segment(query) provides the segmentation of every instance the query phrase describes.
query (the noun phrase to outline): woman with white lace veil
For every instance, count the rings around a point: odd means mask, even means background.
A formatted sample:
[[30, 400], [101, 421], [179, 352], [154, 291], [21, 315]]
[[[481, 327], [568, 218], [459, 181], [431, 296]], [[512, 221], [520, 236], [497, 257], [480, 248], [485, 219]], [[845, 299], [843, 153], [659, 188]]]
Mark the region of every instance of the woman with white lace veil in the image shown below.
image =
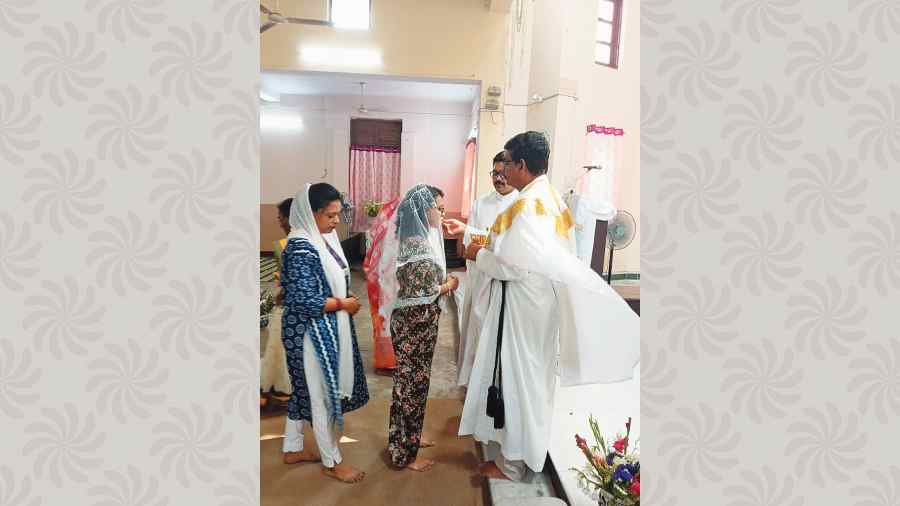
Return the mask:
[[440, 189], [420, 183], [408, 191], [393, 218], [394, 224], [383, 242], [379, 270], [384, 315], [390, 323], [390, 331], [397, 363], [394, 373], [394, 385], [390, 415], [388, 450], [393, 466], [420, 471], [428, 470], [434, 465], [434, 461], [418, 457], [418, 448], [432, 445], [421, 438], [431, 371], [431, 364], [438, 332], [438, 323], [444, 296], [457, 288], [459, 283], [457, 278], [447, 276], [441, 223], [444, 212], [444, 194]]
[[[350, 293], [349, 267], [334, 229], [340, 221], [341, 193], [325, 182], [306, 186], [293, 201], [290, 212], [291, 231], [283, 254], [283, 270], [281, 281], [284, 292], [284, 312], [282, 316], [282, 337], [293, 389], [288, 408], [283, 446], [283, 461], [289, 464], [322, 459], [324, 474], [344, 482], [353, 483], [363, 479], [364, 473], [343, 462], [338, 444], [343, 427], [343, 414], [366, 405], [369, 396], [352, 317], [360, 308], [359, 300]], [[320, 455], [304, 449], [303, 429], [304, 423], [311, 423]]]

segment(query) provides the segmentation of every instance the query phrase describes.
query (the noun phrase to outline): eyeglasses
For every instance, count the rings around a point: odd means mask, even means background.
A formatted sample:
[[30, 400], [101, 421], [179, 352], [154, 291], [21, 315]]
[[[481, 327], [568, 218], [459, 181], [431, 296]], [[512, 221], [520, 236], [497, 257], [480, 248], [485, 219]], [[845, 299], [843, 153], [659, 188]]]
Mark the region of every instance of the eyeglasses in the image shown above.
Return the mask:
[[505, 174], [501, 171], [493, 170], [489, 173], [492, 178], [506, 179], [506, 178]]

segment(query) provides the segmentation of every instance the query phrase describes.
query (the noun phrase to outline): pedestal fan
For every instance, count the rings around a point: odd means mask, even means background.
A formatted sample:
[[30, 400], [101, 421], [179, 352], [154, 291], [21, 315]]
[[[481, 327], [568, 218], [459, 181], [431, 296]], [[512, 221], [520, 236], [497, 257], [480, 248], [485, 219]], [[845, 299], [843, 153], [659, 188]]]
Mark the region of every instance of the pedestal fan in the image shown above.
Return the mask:
[[609, 222], [607, 230], [607, 240], [609, 248], [609, 262], [607, 278], [607, 282], [611, 284], [611, 278], [613, 270], [613, 255], [614, 251], [626, 248], [632, 241], [635, 235], [636, 229], [636, 222], [633, 216], [626, 211], [621, 210], [616, 212], [612, 220]]

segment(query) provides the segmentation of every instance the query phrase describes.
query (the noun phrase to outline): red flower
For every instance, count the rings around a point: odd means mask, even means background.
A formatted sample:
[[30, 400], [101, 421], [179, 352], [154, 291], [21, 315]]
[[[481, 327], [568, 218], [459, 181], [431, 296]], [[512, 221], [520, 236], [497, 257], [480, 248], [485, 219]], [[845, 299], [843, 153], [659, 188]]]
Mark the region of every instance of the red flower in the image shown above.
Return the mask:
[[640, 482], [638, 481], [634, 481], [631, 486], [629, 490], [631, 494], [632, 494], [639, 497], [640, 495]]
[[576, 445], [581, 449], [583, 450], [587, 450], [587, 441], [583, 438], [576, 434], [575, 437], [576, 441]]
[[628, 437], [624, 437], [614, 442], [613, 447], [617, 452], [622, 453], [624, 452], [626, 446], [628, 441]]

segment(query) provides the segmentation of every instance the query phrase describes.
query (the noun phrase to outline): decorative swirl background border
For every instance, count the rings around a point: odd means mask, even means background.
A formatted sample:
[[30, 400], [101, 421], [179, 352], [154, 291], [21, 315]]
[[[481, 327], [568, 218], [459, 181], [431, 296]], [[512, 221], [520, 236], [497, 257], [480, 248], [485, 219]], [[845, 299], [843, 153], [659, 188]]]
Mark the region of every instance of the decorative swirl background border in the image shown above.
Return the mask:
[[[5, 51], [0, 77], [0, 417], [0, 504], [126, 504], [129, 497], [148, 505], [258, 503], [257, 329], [258, 163], [256, 3], [242, 0], [188, 2], [89, 0], [84, 2], [0, 1], [0, 41]], [[892, 54], [900, 38], [900, 6], [888, 0], [729, 0], [693, 3], [647, 0], [641, 3], [643, 252], [642, 452], [646, 474], [644, 504], [895, 504], [900, 483], [893, 423], [900, 414], [900, 344], [893, 302], [900, 288], [900, 211], [895, 194], [900, 185], [900, 84]], [[637, 2], [625, 5], [636, 16]]]

